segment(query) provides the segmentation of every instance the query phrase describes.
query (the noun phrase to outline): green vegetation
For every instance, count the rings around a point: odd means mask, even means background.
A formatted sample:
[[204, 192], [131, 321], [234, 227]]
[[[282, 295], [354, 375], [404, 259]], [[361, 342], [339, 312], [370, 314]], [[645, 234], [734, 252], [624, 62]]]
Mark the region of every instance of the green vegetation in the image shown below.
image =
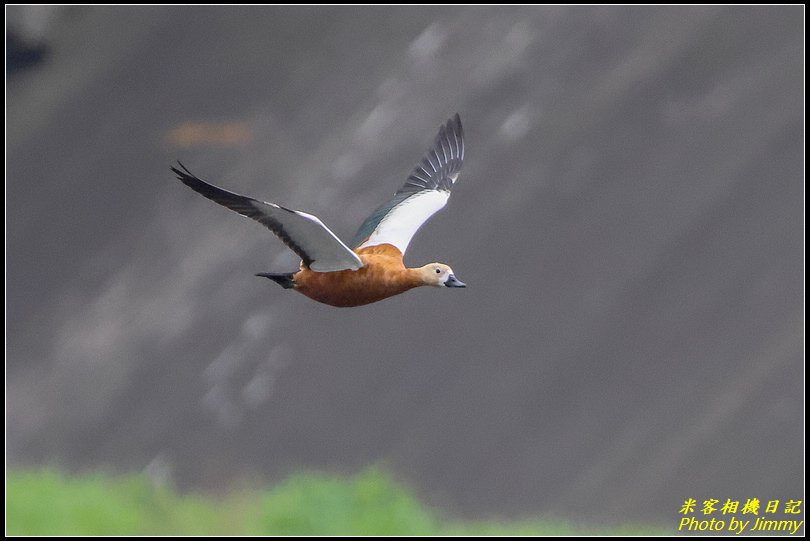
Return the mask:
[[[169, 489], [156, 487], [144, 476], [111, 476], [99, 474], [71, 477], [52, 470], [12, 472], [6, 476], [6, 535], [214, 535], [218, 534], [249, 535], [306, 535], [329, 534], [340, 535], [560, 535], [591, 532], [560, 523], [539, 521], [512, 523], [480, 522], [459, 522], [441, 518], [421, 504], [409, 491], [394, 483], [388, 475], [375, 468], [351, 477], [340, 477], [321, 474], [294, 475], [281, 484], [265, 492], [244, 490], [220, 498], [195, 495], [178, 495]], [[669, 532], [647, 528], [624, 528], [599, 533], [622, 534], [632, 533], [665, 534]]]

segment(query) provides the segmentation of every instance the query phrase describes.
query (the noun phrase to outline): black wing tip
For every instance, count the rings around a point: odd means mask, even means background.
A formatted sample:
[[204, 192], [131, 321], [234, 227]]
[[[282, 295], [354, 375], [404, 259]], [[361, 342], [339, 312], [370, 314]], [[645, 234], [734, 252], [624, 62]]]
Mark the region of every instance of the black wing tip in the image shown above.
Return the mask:
[[455, 113], [452, 117], [447, 120], [440, 128], [437, 137], [437, 141], [444, 139], [448, 139], [454, 136], [460, 143], [463, 139], [463, 127], [459, 113]]
[[187, 184], [189, 180], [201, 180], [192, 173], [178, 160], [177, 163], [182, 169], [182, 171], [176, 167], [172, 166], [170, 167], [171, 171], [177, 175], [177, 179]]
[[457, 111], [442, 127], [449, 133], [456, 135], [457, 137], [461, 137], [463, 134], [463, 128], [459, 113]]
[[[179, 160], [178, 164], [182, 170], [172, 166], [171, 170], [183, 184], [207, 198], [227, 207], [231, 208], [228, 203], [228, 201], [248, 199], [243, 196], [229, 192], [211, 184], [201, 179], [189, 171]], [[237, 212], [241, 211], [232, 208]]]
[[449, 135], [456, 135], [457, 137], [461, 137], [463, 133], [463, 128], [459, 113], [456, 113], [451, 117], [439, 127], [439, 131], [438, 136], [442, 136], [443, 132]]
[[182, 170], [174, 166], [170, 167], [171, 171], [176, 175], [177, 179], [190, 188], [205, 196], [218, 202], [216, 198], [210, 196], [213, 194], [217, 194], [226, 193], [222, 189], [212, 185], [201, 179], [195, 175], [189, 170], [178, 160], [178, 164]]
[[459, 113], [456, 113], [440, 127], [433, 148], [428, 152], [439, 150], [443, 150], [446, 154], [443, 161], [438, 155], [442, 164], [442, 168], [446, 168], [446, 174], [456, 174], [460, 171], [464, 155], [464, 145], [463, 128]]

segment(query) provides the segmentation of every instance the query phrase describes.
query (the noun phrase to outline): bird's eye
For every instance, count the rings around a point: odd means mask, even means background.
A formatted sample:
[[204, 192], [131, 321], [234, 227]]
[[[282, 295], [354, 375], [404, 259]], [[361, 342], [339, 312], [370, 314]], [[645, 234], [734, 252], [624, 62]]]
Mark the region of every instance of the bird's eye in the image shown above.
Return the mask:
[[436, 268], [435, 272], [438, 274], [442, 273], [441, 272], [441, 269], [437, 268]]

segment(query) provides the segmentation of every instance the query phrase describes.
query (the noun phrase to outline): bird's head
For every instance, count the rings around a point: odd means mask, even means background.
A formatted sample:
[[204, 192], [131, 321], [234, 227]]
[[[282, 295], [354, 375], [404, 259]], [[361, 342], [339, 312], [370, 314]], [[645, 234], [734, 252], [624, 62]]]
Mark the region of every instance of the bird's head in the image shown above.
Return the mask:
[[432, 263], [419, 268], [423, 284], [438, 287], [446, 287], [461, 288], [466, 287], [466, 284], [457, 279], [454, 274], [452, 269], [447, 265], [440, 263]]

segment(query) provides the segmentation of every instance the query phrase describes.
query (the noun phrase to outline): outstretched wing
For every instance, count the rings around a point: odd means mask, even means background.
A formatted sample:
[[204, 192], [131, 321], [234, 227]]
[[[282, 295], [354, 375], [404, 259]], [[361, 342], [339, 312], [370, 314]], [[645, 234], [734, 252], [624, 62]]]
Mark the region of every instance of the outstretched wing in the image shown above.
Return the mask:
[[433, 145], [426, 153], [420, 164], [416, 166], [404, 185], [398, 190], [392, 199], [377, 209], [366, 219], [357, 232], [351, 244], [357, 250], [370, 246], [385, 244], [392, 244], [404, 254], [414, 234], [433, 214], [445, 206], [461, 169], [464, 155], [463, 131], [459, 115], [457, 114], [441, 126]]
[[285, 208], [275, 204], [260, 201], [224, 190], [199, 179], [178, 162], [182, 170], [172, 167], [172, 170], [183, 183], [202, 195], [244, 216], [254, 219], [272, 231], [291, 249], [300, 256], [305, 266], [317, 272], [330, 272], [350, 269], [355, 270], [363, 266], [359, 257], [316, 217], [310, 214]]

